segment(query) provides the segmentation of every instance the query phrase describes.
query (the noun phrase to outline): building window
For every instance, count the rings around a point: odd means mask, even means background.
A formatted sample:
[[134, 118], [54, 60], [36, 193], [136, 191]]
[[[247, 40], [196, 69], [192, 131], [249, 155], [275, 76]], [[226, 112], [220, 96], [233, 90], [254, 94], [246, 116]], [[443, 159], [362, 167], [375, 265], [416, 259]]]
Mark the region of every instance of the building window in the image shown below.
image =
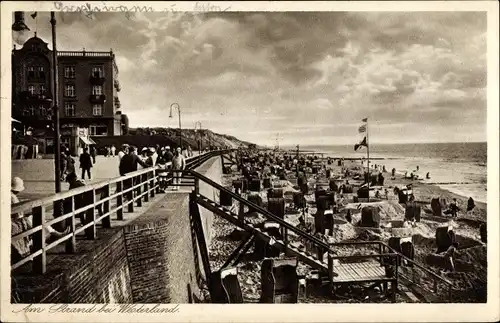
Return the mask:
[[40, 95], [45, 95], [46, 93], [46, 89], [45, 85], [41, 84], [43, 85], [40, 85], [39, 92]]
[[89, 128], [89, 134], [92, 136], [107, 136], [107, 126], [103, 125], [91, 125]]
[[92, 70], [92, 77], [97, 78], [102, 78], [104, 73], [103, 72], [103, 68], [100, 66], [96, 67], [93, 67]]
[[75, 86], [73, 85], [65, 85], [65, 91], [64, 95], [67, 97], [74, 97], [76, 96], [75, 91]]
[[64, 69], [64, 77], [67, 78], [71, 78], [71, 79], [75, 78], [75, 66], [66, 66]]
[[101, 95], [103, 94], [102, 87], [101, 85], [94, 85], [92, 88], [92, 94], [95, 95]]
[[40, 116], [45, 117], [47, 115], [47, 111], [45, 106], [43, 105], [39, 105], [38, 108], [40, 115]]
[[74, 116], [75, 114], [75, 106], [74, 104], [69, 102], [65, 102], [64, 104], [65, 114], [67, 116]]
[[94, 117], [95, 116], [102, 116], [103, 112], [103, 108], [102, 104], [93, 104], [92, 109]]
[[43, 79], [44, 81], [45, 77], [45, 71], [43, 66], [38, 66], [36, 72], [38, 80], [39, 79]]
[[27, 78], [31, 80], [31, 79], [35, 79], [35, 71], [34, 67], [30, 66], [28, 67], [27, 68], [27, 74], [28, 72]]
[[24, 110], [24, 114], [27, 116], [34, 116], [35, 114], [35, 107], [33, 106], [29, 106]]
[[29, 95], [34, 95], [35, 93], [35, 86], [33, 85], [29, 85], [28, 88], [28, 92], [31, 94]]

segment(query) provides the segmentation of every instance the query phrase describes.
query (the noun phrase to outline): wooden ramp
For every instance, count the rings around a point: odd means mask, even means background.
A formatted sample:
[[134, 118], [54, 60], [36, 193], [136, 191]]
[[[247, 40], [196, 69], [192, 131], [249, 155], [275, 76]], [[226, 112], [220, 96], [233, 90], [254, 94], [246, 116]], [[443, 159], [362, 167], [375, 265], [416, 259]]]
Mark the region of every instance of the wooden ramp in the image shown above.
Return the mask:
[[357, 263], [348, 263], [340, 264], [334, 267], [334, 271], [339, 275], [333, 278], [333, 283], [360, 282], [390, 281], [391, 279], [385, 275], [385, 268], [377, 262], [361, 262]]

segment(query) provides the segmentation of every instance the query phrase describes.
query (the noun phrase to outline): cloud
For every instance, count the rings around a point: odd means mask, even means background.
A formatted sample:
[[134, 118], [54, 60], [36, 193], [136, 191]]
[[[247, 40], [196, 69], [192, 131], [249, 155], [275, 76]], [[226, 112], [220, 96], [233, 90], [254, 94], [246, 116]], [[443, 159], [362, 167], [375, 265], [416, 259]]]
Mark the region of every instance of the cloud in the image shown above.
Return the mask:
[[[486, 136], [486, 13], [476, 12], [238, 12], [173, 15], [158, 13], [136, 13], [128, 19], [123, 13], [96, 13], [92, 20], [79, 13], [58, 13], [58, 49], [63, 50], [112, 50], [116, 53], [122, 90], [119, 94], [123, 112], [130, 116], [131, 125], [177, 126], [165, 111], [173, 101], [181, 104], [183, 124], [190, 126], [200, 120], [205, 127], [260, 143], [274, 143], [276, 131], [282, 131], [291, 142], [311, 142], [324, 138], [342, 143], [357, 140], [357, 123], [365, 116], [374, 121], [372, 141], [390, 141], [400, 137], [430, 142], [459, 135], [456, 131], [466, 124], [475, 140], [484, 140]], [[51, 38], [48, 13], [40, 12], [38, 19], [38, 35], [47, 41]], [[391, 123], [406, 126], [390, 127]], [[426, 129], [419, 133], [413, 129]]]

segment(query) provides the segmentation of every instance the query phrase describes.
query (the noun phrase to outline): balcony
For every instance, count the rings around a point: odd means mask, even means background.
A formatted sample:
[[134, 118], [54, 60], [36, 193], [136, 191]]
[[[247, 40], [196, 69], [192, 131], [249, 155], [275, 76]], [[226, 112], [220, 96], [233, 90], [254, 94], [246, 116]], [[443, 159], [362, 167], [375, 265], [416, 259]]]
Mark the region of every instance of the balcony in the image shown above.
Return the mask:
[[115, 79], [114, 82], [114, 86], [118, 93], [119, 92], [121, 91], [121, 87], [119, 81]]
[[104, 94], [98, 95], [92, 95], [94, 94], [90, 95], [90, 102], [93, 103], [102, 103], [106, 102], [106, 96]]
[[104, 83], [105, 79], [103, 74], [99, 73], [95, 73], [90, 76], [90, 83], [93, 84], [98, 85], [102, 85]]
[[117, 95], [116, 97], [115, 95], [114, 100], [114, 104], [116, 109], [120, 109], [121, 107], [121, 103]]

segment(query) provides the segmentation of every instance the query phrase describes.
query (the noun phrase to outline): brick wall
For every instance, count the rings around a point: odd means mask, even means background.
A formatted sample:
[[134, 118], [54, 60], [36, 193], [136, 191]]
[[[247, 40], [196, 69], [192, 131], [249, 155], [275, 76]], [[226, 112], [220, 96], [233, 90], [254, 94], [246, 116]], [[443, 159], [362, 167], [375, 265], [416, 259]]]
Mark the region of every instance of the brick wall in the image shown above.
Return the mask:
[[124, 235], [121, 227], [112, 229], [100, 229], [98, 241], [83, 240], [79, 241], [77, 253], [71, 255], [59, 254], [55, 256], [49, 255], [49, 262], [46, 275], [28, 275], [14, 272], [12, 276], [16, 284], [16, 289], [20, 298], [20, 302], [27, 303], [132, 303], [132, 297], [125, 245]]
[[189, 193], [172, 193], [166, 195], [145, 213], [124, 228], [133, 299], [133, 303], [188, 303], [193, 293], [197, 293], [196, 272], [192, 240], [188, 205]]

